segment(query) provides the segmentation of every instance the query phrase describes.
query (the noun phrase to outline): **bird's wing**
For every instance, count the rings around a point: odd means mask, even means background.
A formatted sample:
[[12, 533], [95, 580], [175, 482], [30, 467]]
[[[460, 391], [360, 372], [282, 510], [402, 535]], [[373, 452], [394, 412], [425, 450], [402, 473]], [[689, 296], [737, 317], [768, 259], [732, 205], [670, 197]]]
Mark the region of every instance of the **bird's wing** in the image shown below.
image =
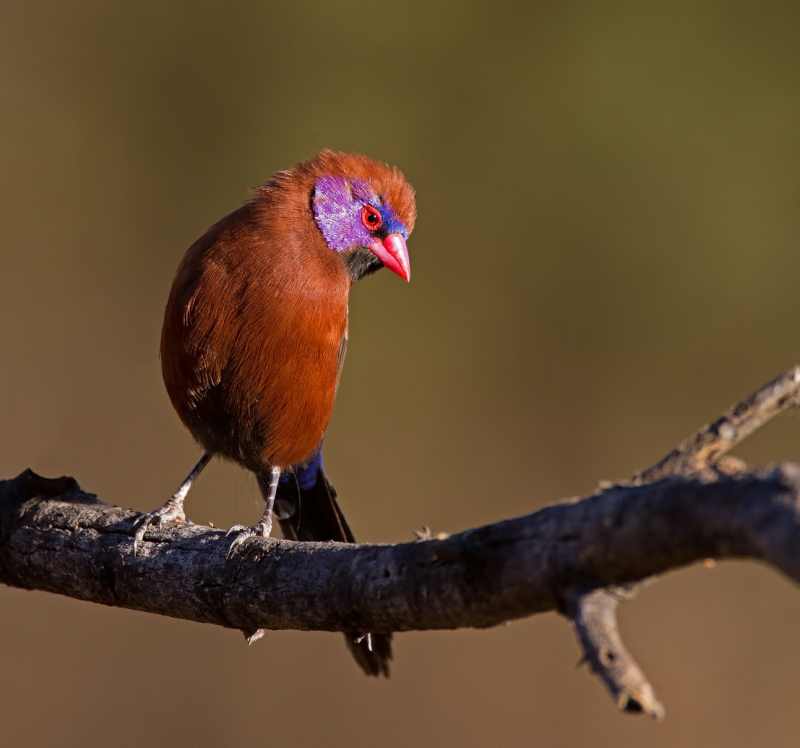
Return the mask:
[[335, 391], [338, 391], [347, 350], [349, 337], [349, 311], [346, 310], [345, 323], [343, 334], [340, 341], [337, 356], [337, 371]]
[[216, 451], [217, 446], [210, 437], [212, 429], [204, 427], [218, 423], [223, 407], [216, 394], [226, 368], [229, 364], [237, 336], [235, 332], [243, 292], [241, 275], [232, 272], [229, 266], [213, 250], [220, 235], [237, 214], [232, 214], [211, 229], [188, 250], [182, 261], [175, 278], [165, 312], [161, 343], [162, 368], [165, 385], [178, 414], [197, 439], [209, 449]]

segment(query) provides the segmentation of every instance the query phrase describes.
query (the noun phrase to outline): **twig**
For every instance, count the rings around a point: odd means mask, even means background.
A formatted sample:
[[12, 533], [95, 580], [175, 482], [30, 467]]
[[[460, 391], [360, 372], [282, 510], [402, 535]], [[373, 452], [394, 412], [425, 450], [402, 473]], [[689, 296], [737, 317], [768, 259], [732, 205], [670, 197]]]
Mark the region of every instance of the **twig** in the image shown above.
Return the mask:
[[605, 684], [621, 710], [634, 713], [643, 712], [656, 719], [661, 719], [665, 714], [664, 708], [657, 698], [651, 685], [622, 642], [616, 619], [616, 613], [619, 597], [612, 590], [596, 589], [584, 593], [576, 592], [568, 596], [567, 612], [572, 621], [584, 652], [584, 660]]
[[800, 406], [800, 366], [795, 366], [766, 384], [749, 397], [735, 405], [715, 421], [705, 426], [687, 438], [657, 463], [634, 476], [633, 481], [637, 483], [651, 482], [667, 476], [680, 474], [687, 475], [699, 472], [717, 461], [754, 432], [780, 413], [792, 407]]

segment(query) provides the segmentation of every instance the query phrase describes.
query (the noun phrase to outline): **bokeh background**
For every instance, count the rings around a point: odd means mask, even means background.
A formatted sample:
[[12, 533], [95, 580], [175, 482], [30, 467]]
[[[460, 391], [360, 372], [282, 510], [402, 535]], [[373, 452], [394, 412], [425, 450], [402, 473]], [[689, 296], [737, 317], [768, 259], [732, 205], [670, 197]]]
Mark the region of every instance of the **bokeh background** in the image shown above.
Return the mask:
[[[363, 151], [401, 165], [418, 189], [420, 220], [410, 245], [415, 279], [408, 288], [386, 272], [359, 285], [353, 299], [350, 353], [328, 442], [328, 464], [358, 536], [373, 541], [404, 541], [423, 523], [448, 532], [525, 512], [649, 465], [688, 433], [797, 359], [800, 84], [797, 3], [606, 3], [416, 2], [385, 5], [354, 2], [12, 2], [4, 3], [0, 31], [0, 214], [4, 228], [0, 328], [0, 467], [5, 478], [29, 466], [45, 474], [74, 474], [86, 488], [120, 504], [148, 510], [169, 494], [199, 453], [173, 413], [161, 384], [157, 350], [163, 304], [179, 257], [193, 239], [273, 173], [327, 146]], [[399, 635], [394, 678], [386, 683], [362, 678], [335, 634], [275, 632], [250, 649], [236, 632], [10, 589], [0, 589], [0, 692], [4, 744], [12, 746], [207, 746], [524, 746], [797, 746], [800, 596], [786, 581], [757, 565], [728, 563], [671, 574], [623, 609], [623, 630], [670, 709], [663, 725], [620, 715], [583, 668], [569, 627], [552, 613], [491, 630]], [[187, 507], [194, 520], [222, 525], [256, 519], [261, 505], [253, 479], [233, 466], [214, 463], [192, 491]], [[739, 454], [754, 463], [797, 457], [800, 418], [787, 415], [751, 440]]]

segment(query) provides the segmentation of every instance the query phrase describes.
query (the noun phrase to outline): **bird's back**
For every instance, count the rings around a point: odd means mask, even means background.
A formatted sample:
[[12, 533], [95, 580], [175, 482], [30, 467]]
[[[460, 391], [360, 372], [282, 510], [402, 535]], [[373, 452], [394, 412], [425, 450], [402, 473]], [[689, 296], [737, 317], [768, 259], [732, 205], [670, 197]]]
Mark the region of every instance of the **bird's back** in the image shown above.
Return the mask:
[[271, 204], [249, 203], [217, 223], [186, 252], [175, 279], [166, 308], [161, 347], [162, 369], [167, 391], [181, 419], [206, 450], [236, 460], [255, 472], [269, 464], [287, 468], [306, 459], [320, 443], [332, 411], [347, 320], [347, 300], [350, 281], [339, 259], [323, 245], [316, 231], [283, 207], [279, 220], [272, 220]]

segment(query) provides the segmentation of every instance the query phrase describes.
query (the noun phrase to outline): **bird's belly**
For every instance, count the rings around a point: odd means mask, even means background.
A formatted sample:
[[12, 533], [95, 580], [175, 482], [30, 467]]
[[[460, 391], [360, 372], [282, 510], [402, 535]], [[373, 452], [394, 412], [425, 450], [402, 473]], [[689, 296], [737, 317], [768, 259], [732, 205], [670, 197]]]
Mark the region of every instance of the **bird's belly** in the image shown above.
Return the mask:
[[[182, 420], [206, 450], [239, 463], [251, 470], [258, 472], [268, 466], [288, 467], [302, 463], [308, 459], [321, 442], [329, 422], [333, 406], [334, 387], [320, 386], [320, 372], [314, 372], [315, 376], [305, 378], [304, 387], [270, 388], [255, 391], [249, 388], [246, 392], [224, 379], [188, 408], [178, 408]], [[277, 371], [276, 379], [281, 377], [284, 372]]]
[[333, 389], [316, 387], [310, 390], [301, 391], [297, 388], [287, 397], [263, 405], [267, 427], [262, 438], [263, 445], [259, 455], [260, 462], [285, 468], [305, 462], [320, 445], [329, 422], [333, 407]]
[[331, 336], [305, 336], [301, 339], [295, 337], [281, 346], [273, 339], [269, 345], [242, 351], [234, 357], [234, 365], [227, 367], [217, 386], [210, 389], [196, 412], [194, 434], [208, 449], [226, 456], [255, 471], [271, 465], [285, 468], [304, 462], [320, 444], [331, 417], [334, 401], [338, 368], [337, 353], [338, 347]]

